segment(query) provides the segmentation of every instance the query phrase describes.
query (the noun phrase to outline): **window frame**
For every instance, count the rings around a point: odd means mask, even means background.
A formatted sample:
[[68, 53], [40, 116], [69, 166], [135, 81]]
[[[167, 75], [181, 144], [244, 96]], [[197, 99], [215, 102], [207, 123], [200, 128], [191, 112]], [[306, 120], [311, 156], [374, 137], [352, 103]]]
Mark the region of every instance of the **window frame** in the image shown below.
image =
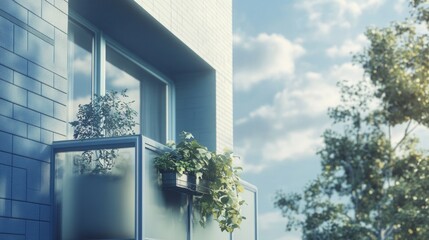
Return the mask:
[[[165, 138], [166, 142], [175, 139], [175, 91], [174, 82], [164, 74], [131, 52], [125, 47], [106, 34], [94, 25], [70, 9], [68, 21], [74, 24], [82, 27], [93, 33], [94, 37], [92, 45], [93, 49], [92, 60], [92, 67], [91, 95], [105, 95], [106, 77], [106, 50], [108, 46], [128, 60], [152, 76], [166, 85], [165, 94]], [[139, 122], [142, 122], [143, 116], [143, 106], [142, 101], [143, 95], [140, 88], [140, 110], [141, 112]], [[70, 137], [74, 134], [69, 127], [68, 130], [67, 136]], [[138, 134], [144, 135], [142, 126]], [[72, 100], [72, 95], [69, 93], [69, 104]], [[70, 56], [72, 49], [68, 49], [68, 56]], [[71, 115], [69, 111], [68, 115], [69, 119]], [[69, 90], [70, 88], [71, 81], [69, 81]]]

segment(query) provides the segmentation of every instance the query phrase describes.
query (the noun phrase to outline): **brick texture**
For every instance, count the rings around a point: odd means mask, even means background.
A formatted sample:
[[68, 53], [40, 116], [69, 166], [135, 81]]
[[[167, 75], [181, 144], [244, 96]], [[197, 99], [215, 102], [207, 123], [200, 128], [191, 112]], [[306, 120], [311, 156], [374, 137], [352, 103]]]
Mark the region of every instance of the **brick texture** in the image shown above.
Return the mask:
[[212, 66], [216, 72], [216, 81], [215, 90], [216, 94], [215, 119], [215, 143], [217, 151], [222, 151], [225, 147], [232, 148], [233, 137], [232, 112], [232, 0], [210, 0], [206, 1], [198, 0], [134, 0], [139, 4], [163, 25]]
[[[51, 148], [52, 140], [66, 139], [67, 115], [67, 54], [68, 0], [3, 0], [0, 4], [0, 230], [0, 240], [33, 239], [50, 240], [52, 227], [52, 206], [50, 189]], [[177, 105], [183, 108], [181, 119], [194, 116], [188, 123], [189, 126], [194, 120], [201, 123], [196, 130], [202, 139], [215, 139], [211, 144], [212, 148], [221, 149], [232, 146], [232, 1], [224, 0], [134, 0], [139, 4], [215, 69], [215, 73], [203, 73], [177, 77], [189, 79], [177, 85], [177, 91], [183, 91], [187, 97], [178, 100]], [[187, 87], [191, 85], [198, 90], [187, 94]], [[198, 85], [200, 79], [204, 79], [209, 85]]]
[[67, 2], [56, 0], [55, 3], [44, 0], [4, 0], [0, 5], [0, 183], [0, 239], [11, 240], [35, 239], [46, 240], [51, 239], [51, 208], [50, 181], [51, 145], [54, 133], [60, 136], [64, 136], [65, 132], [67, 109], [67, 38], [68, 6]]

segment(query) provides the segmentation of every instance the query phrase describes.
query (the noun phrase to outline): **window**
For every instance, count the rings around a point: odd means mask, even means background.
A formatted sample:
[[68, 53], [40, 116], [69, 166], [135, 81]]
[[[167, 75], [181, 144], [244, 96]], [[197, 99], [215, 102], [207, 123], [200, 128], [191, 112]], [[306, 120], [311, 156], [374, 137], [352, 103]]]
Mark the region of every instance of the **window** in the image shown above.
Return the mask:
[[69, 94], [70, 98], [69, 105], [69, 120], [71, 121], [75, 120], [79, 104], [83, 104], [90, 101], [93, 91], [92, 87], [93, 71], [93, 56], [94, 34], [85, 28], [73, 22], [70, 22], [69, 27], [69, 42], [68, 46], [69, 50]]
[[[106, 51], [105, 78], [105, 83], [106, 91], [115, 91], [120, 92], [125, 89], [127, 89], [127, 94], [134, 103], [132, 103], [132, 107], [137, 113], [138, 119], [140, 119], [140, 82], [138, 78], [139, 74], [138, 73], [139, 67], [135, 66], [132, 62], [122, 55], [107, 45]], [[140, 124], [138, 124], [134, 130], [136, 133], [140, 133]]]
[[[142, 63], [138, 58], [127, 52], [127, 50], [106, 36], [94, 27], [92, 27], [83, 20], [70, 20], [69, 27], [69, 122], [74, 120], [78, 109], [78, 105], [88, 103], [94, 94], [103, 94], [104, 92], [113, 90], [118, 92], [127, 89], [128, 101], [134, 101], [131, 106], [136, 110], [138, 114], [137, 125], [134, 131], [162, 143], [166, 142], [168, 132], [167, 131], [167, 105], [167, 93], [169, 85], [165, 78], [153, 73], [148, 66]], [[69, 128], [69, 137], [72, 137], [73, 129]]]
[[134, 131], [138, 132], [143, 132], [145, 136], [157, 140], [162, 143], [165, 142], [165, 135], [166, 115], [166, 84], [158, 80], [153, 76], [111, 46], [107, 45], [106, 50], [106, 91], [113, 90], [120, 91], [125, 88], [128, 89], [127, 93], [131, 99], [135, 101], [133, 108], [137, 111], [142, 124], [141, 125], [141, 131], [138, 128]]

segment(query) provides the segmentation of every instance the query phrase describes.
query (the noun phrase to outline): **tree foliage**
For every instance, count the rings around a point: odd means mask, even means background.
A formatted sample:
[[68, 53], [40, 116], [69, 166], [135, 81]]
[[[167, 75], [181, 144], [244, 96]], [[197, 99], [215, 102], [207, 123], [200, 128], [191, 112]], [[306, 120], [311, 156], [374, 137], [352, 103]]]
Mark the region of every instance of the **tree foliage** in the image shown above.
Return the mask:
[[[363, 52], [355, 56], [355, 61], [364, 68], [365, 78], [357, 83], [344, 82], [339, 83], [342, 95], [342, 104], [329, 110], [329, 115], [334, 124], [332, 128], [325, 131], [323, 135], [324, 146], [318, 153], [321, 159], [322, 173], [304, 189], [303, 193], [286, 194], [282, 192], [277, 192], [275, 204], [288, 220], [287, 230], [302, 229], [303, 239], [429, 239], [429, 156], [427, 151], [418, 147], [418, 139], [412, 134], [416, 127], [429, 127], [429, 5], [428, 0], [412, 0], [411, 5], [410, 18], [402, 22], [396, 22], [385, 28], [370, 28], [365, 32], [370, 44]], [[397, 137], [399, 130], [401, 135]]]
[[[127, 102], [120, 98], [128, 98], [125, 88], [119, 95], [117, 91], [110, 91], [103, 95], [95, 95], [92, 99], [90, 103], [79, 105], [78, 111], [76, 116], [77, 120], [69, 122], [74, 129], [74, 138], [79, 140], [95, 138], [123, 136], [135, 134], [134, 129], [137, 124], [135, 117], [137, 117], [137, 112], [130, 107], [133, 101]], [[82, 174], [86, 173], [97, 174], [105, 174], [110, 172], [114, 166], [115, 160], [118, 156], [118, 149], [102, 149], [98, 150], [87, 150], [82, 152], [81, 156], [74, 159], [74, 164], [78, 173]]]

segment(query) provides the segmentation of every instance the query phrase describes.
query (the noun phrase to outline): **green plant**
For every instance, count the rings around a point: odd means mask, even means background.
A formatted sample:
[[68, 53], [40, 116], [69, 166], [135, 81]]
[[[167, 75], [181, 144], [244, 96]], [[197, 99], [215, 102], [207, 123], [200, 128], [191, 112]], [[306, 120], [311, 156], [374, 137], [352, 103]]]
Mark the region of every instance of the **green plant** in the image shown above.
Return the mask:
[[219, 224], [219, 226], [222, 231], [232, 232], [237, 228], [239, 228], [242, 221], [245, 217], [241, 215], [240, 208], [246, 202], [240, 198], [239, 193], [244, 191], [243, 187], [240, 183], [238, 172], [242, 168], [233, 166], [233, 156], [231, 151], [226, 151], [222, 154], [212, 153], [212, 157], [207, 168], [204, 170], [202, 178], [208, 182], [209, 194], [205, 194], [200, 197], [195, 198], [195, 205], [201, 215], [200, 224], [204, 226], [211, 215]]
[[382, 28], [370, 27], [365, 34], [369, 43], [355, 59], [365, 72], [365, 77], [359, 80], [340, 81], [341, 103], [329, 110], [329, 116], [334, 124], [322, 134], [323, 144], [318, 152], [320, 158], [321, 168], [319, 176], [310, 182], [301, 193], [278, 193], [275, 200], [275, 205], [287, 219], [287, 231], [302, 230], [302, 239], [359, 240], [363, 239], [378, 240], [404, 239], [423, 240], [429, 239], [429, 150], [425, 142], [419, 144], [419, 138], [414, 133], [427, 131], [429, 126], [429, 0], [413, 0], [409, 3], [411, 8], [409, 17], [400, 22], [393, 22], [390, 26]]
[[[138, 113], [129, 106], [134, 101], [127, 102], [123, 101], [120, 97], [124, 98], [128, 97], [125, 89], [119, 94], [115, 91], [109, 91], [104, 96], [96, 95], [92, 98], [91, 102], [87, 104], [79, 105], [77, 116], [77, 120], [70, 123], [74, 129], [74, 138], [79, 140], [104, 137], [110, 137], [128, 135], [134, 134], [134, 128], [137, 124], [134, 119]], [[114, 160], [118, 154], [118, 149], [103, 149], [99, 150], [88, 150], [83, 152], [80, 158], [75, 159], [74, 163], [78, 168], [78, 173], [90, 173], [97, 174], [106, 173], [110, 171], [114, 165]]]
[[244, 190], [239, 180], [238, 172], [241, 168], [233, 166], [233, 159], [232, 152], [228, 151], [222, 154], [218, 154], [211, 152], [204, 146], [198, 143], [190, 133], [184, 132], [181, 134], [182, 140], [179, 144], [170, 144], [173, 150], [155, 158], [155, 167], [162, 172], [177, 172], [183, 174], [193, 174], [199, 179], [208, 183], [208, 194], [203, 194], [202, 196], [193, 198], [195, 205], [200, 214], [200, 225], [205, 226], [208, 218], [212, 216], [218, 223], [222, 231], [233, 232], [235, 228], [239, 228], [240, 224], [245, 217], [240, 214], [241, 206], [245, 203], [238, 194]]
[[178, 144], [172, 143], [168, 144], [169, 147], [173, 148], [173, 151], [164, 153], [164, 154], [156, 158], [155, 159], [154, 164], [157, 169], [162, 172], [176, 172], [182, 174], [188, 174], [195, 175], [196, 177], [201, 179], [202, 173], [207, 167], [210, 160], [212, 156], [211, 152], [204, 146], [198, 143], [195, 139], [191, 133], [186, 132], [182, 132], [181, 137], [182, 141]]

